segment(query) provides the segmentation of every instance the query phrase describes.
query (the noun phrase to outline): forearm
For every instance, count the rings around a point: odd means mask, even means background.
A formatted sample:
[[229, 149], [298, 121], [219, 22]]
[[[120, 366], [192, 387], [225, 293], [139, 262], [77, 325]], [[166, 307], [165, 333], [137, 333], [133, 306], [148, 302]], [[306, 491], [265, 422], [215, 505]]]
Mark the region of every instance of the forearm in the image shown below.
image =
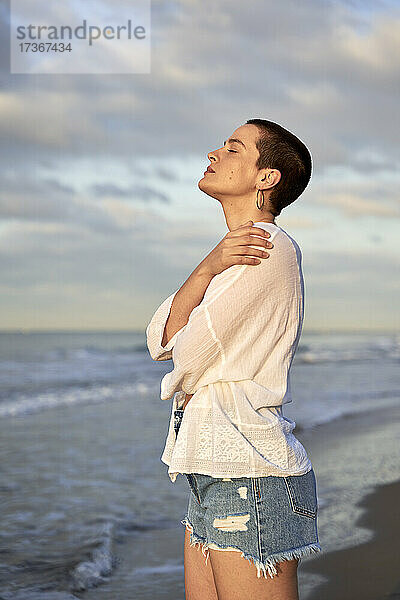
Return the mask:
[[172, 303], [169, 316], [166, 323], [162, 340], [162, 346], [165, 346], [174, 335], [178, 331], [187, 324], [190, 315], [193, 309], [200, 304], [204, 296], [206, 290], [213, 277], [204, 267], [202, 261], [194, 270], [178, 291], [175, 296]]

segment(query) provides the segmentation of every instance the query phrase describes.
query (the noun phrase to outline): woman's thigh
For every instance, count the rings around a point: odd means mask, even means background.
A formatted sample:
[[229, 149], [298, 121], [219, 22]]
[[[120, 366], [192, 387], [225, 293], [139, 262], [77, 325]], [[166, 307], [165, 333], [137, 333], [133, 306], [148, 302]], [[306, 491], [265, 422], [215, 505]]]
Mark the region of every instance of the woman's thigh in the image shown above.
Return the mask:
[[238, 552], [228, 551], [222, 551], [210, 548], [210, 560], [217, 593], [218, 600], [247, 600], [255, 598], [259, 600], [298, 600], [298, 584], [297, 573], [298, 559], [287, 560], [277, 564], [277, 573], [273, 578], [257, 577], [254, 564], [247, 562]]
[[219, 600], [216, 589], [212, 567], [209, 561], [205, 562], [200, 545], [190, 545], [190, 531], [186, 528], [184, 542], [184, 566], [185, 588], [185, 600]]

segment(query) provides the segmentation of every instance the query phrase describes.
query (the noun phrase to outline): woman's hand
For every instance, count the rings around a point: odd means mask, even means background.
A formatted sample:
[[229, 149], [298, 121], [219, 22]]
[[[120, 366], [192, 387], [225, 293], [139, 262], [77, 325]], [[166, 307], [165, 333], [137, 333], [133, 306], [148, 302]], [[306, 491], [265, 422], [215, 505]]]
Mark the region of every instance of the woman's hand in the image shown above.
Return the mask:
[[[266, 248], [272, 248], [273, 244], [266, 239], [271, 235], [261, 227], [252, 226], [253, 222], [250, 220], [236, 229], [228, 232], [218, 245], [208, 254], [199, 266], [202, 271], [214, 276], [220, 273], [233, 265], [239, 264], [240, 265], [245, 264], [256, 265], [261, 263], [260, 258], [268, 258], [269, 253], [264, 250]], [[256, 245], [262, 247], [259, 249], [251, 248], [250, 245]]]

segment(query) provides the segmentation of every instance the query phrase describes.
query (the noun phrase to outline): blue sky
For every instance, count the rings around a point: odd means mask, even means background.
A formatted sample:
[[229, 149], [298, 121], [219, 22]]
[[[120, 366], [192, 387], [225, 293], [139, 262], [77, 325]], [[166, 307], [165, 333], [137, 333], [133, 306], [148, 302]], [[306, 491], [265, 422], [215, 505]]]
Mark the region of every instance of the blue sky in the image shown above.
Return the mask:
[[[261, 117], [278, 122], [298, 135], [311, 149], [314, 166], [312, 180], [302, 196], [275, 220], [297, 240], [302, 250], [306, 292], [305, 329], [399, 330], [399, 137], [400, 11], [397, 2], [260, 1], [152, 0], [152, 66], [150, 75], [10, 75], [7, 52], [1, 52], [0, 126], [2, 186], [0, 196], [1, 329], [101, 329], [105, 330], [144, 329], [158, 304], [183, 283], [195, 267], [228, 231], [220, 204], [196, 188], [208, 163], [207, 154], [248, 118]], [[7, 18], [3, 10], [2, 39], [6, 38]]]

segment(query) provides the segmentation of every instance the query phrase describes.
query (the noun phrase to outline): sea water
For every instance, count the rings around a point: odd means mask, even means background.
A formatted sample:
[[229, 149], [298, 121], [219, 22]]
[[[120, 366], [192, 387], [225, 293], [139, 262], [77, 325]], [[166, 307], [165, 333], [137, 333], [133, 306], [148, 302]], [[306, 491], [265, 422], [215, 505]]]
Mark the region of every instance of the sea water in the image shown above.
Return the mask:
[[[0, 598], [6, 600], [122, 599], [184, 598], [183, 571], [183, 528], [180, 522], [187, 508], [188, 486], [181, 476], [173, 485], [167, 475], [167, 467], [160, 460], [166, 437], [171, 405], [159, 398], [160, 380], [172, 367], [171, 361], [153, 362], [149, 356], [143, 332], [111, 333], [21, 333], [0, 333], [0, 493], [1, 503], [0, 556]], [[341, 420], [373, 410], [389, 412], [398, 407], [400, 395], [399, 367], [400, 335], [393, 333], [304, 333], [290, 371], [293, 402], [284, 406], [284, 414], [296, 422], [295, 434], [315, 435], [324, 424], [336, 421], [339, 444]], [[330, 463], [332, 452], [318, 458], [317, 476], [321, 526], [340, 484]], [[375, 460], [385, 461], [388, 441], [381, 430], [374, 450]], [[361, 465], [366, 456], [355, 453], [352, 468], [353, 477], [363, 477]], [[327, 527], [323, 534], [328, 547], [337, 545], [334, 531]], [[308, 589], [303, 588], [302, 599], [306, 600], [312, 582], [308, 581]]]

